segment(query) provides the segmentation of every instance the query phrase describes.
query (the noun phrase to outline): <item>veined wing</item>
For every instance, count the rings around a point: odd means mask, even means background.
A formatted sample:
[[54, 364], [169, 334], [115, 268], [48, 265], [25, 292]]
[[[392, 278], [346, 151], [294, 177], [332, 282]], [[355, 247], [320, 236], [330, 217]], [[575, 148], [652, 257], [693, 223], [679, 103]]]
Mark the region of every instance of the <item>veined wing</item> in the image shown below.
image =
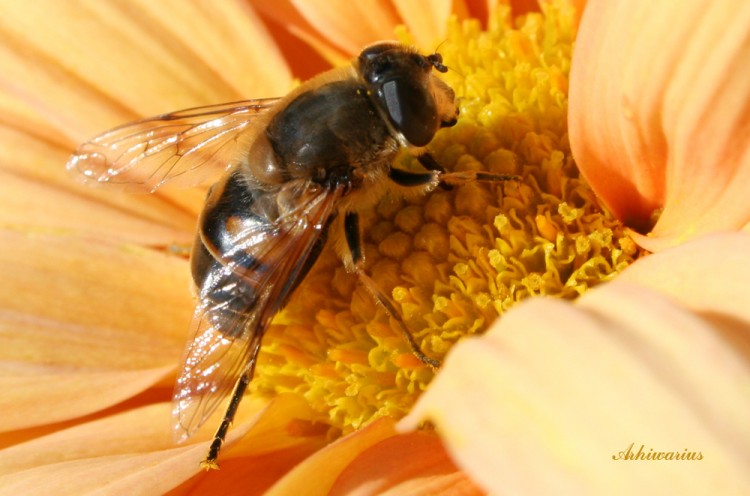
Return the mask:
[[87, 183], [116, 185], [126, 190], [151, 192], [169, 182], [181, 186], [197, 185], [216, 177], [231, 166], [237, 159], [242, 136], [250, 130], [254, 121], [279, 99], [251, 100], [193, 108], [141, 120], [118, 127], [100, 135], [81, 145], [70, 158], [65, 168]]
[[195, 311], [192, 326], [194, 337], [188, 344], [185, 353], [182, 372], [178, 378], [173, 399], [173, 426], [175, 439], [181, 441], [193, 434], [208, 418], [228, 395], [245, 371], [252, 371], [260, 346], [262, 337], [273, 316], [285, 305], [291, 293], [313, 261], [325, 240], [325, 233], [343, 189], [339, 187], [331, 188], [310, 187], [308, 182], [297, 185], [298, 206], [276, 222], [260, 226], [256, 224], [238, 233], [233, 244], [243, 249], [220, 254], [220, 261], [210, 273], [200, 291], [200, 299]]

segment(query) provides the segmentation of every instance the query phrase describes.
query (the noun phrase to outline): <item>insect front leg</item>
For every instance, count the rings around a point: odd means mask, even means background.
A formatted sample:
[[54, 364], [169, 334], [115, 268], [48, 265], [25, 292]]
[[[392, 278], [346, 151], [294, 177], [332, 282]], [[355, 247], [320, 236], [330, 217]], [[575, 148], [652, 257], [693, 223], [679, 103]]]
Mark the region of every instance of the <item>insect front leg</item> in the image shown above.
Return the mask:
[[[352, 260], [355, 274], [377, 303], [383, 307], [388, 315], [396, 321], [412, 352], [420, 361], [435, 369], [440, 368], [440, 362], [427, 356], [416, 341], [405, 323], [401, 314], [391, 300], [364, 271], [362, 267], [364, 261], [362, 248], [363, 244], [359, 227], [359, 215], [355, 212], [350, 212], [345, 215], [344, 224], [345, 237]], [[430, 180], [435, 179], [432, 175]]]
[[499, 182], [511, 180], [520, 180], [520, 176], [505, 174], [498, 174], [481, 171], [470, 171], [448, 172], [429, 154], [422, 154], [417, 158], [421, 165], [431, 172], [418, 172], [406, 171], [398, 169], [391, 169], [389, 173], [389, 177], [392, 181], [400, 186], [407, 187], [412, 187], [425, 186], [436, 180], [439, 181], [439, 187], [445, 190], [451, 190], [454, 185], [458, 185], [469, 182]]
[[439, 177], [439, 171], [427, 172], [415, 172], [392, 168], [389, 172], [389, 179], [400, 186], [407, 187], [414, 187], [425, 186], [436, 181]]
[[472, 171], [446, 172], [445, 168], [438, 163], [429, 153], [418, 156], [418, 160], [422, 166], [429, 170], [439, 172], [440, 186], [445, 189], [450, 189], [452, 185], [457, 185], [468, 182], [499, 182], [511, 180], [521, 180], [520, 176], [505, 174], [498, 174], [481, 171]]
[[425, 153], [417, 157], [417, 158], [421, 165], [426, 169], [432, 171], [436, 171], [442, 173], [446, 172], [445, 168], [436, 161], [432, 155], [428, 153]]

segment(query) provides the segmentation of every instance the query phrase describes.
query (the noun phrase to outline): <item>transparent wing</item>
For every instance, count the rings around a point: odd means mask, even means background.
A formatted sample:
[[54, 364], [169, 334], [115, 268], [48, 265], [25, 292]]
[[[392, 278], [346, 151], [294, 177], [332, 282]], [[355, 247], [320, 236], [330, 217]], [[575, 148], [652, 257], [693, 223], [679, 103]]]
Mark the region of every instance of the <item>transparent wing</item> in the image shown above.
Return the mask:
[[229, 394], [244, 371], [253, 365], [264, 333], [271, 319], [285, 304], [299, 277], [303, 274], [309, 257], [324, 241], [325, 230], [333, 214], [336, 202], [343, 192], [339, 189], [310, 188], [308, 182], [291, 186], [298, 202], [296, 207], [276, 222], [243, 230], [235, 235], [233, 246], [240, 247], [219, 255], [221, 260], [210, 273], [201, 290], [191, 326], [194, 336], [186, 348], [182, 371], [177, 381], [173, 398], [173, 433], [177, 441], [184, 441], [201, 426]]
[[195, 108], [144, 119], [118, 127], [96, 137], [81, 145], [70, 158], [66, 166], [69, 171], [84, 181], [93, 184], [113, 184], [127, 190], [151, 192], [168, 182], [182, 186], [193, 186], [215, 177], [228, 168], [237, 158], [239, 139], [259, 115], [274, 104], [279, 99], [263, 99], [229, 103]]

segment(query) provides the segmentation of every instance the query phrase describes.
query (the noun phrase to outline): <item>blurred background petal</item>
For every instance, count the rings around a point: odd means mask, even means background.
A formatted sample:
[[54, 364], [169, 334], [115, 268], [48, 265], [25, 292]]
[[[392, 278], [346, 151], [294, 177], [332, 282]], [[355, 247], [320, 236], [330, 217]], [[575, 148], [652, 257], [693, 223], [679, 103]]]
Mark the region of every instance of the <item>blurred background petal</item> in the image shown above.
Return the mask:
[[0, 64], [3, 68], [0, 85], [5, 93], [14, 94], [69, 140], [71, 146], [117, 124], [145, 116], [203, 104], [233, 101], [253, 95], [267, 96], [286, 93], [291, 80], [288, 67], [258, 17], [243, 2], [231, 0], [219, 3], [204, 1], [183, 2], [178, 0], [119, 2], [76, 0], [72, 3], [43, 0], [38, 2], [5, 2], [0, 23]]

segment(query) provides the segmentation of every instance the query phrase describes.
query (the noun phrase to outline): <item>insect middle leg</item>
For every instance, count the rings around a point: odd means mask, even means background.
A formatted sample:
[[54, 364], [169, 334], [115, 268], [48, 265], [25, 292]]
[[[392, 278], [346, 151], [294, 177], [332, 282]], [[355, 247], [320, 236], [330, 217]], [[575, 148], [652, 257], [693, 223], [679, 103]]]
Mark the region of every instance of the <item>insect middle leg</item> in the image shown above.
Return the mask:
[[385, 310], [387, 315], [395, 320], [415, 356], [422, 362], [435, 369], [440, 368], [440, 362], [427, 356], [422, 350], [404, 321], [402, 316], [392, 301], [364, 271], [362, 267], [363, 261], [362, 240], [359, 228], [359, 215], [355, 212], [350, 212], [345, 215], [344, 224], [345, 236], [354, 267], [354, 272], [376, 302], [380, 304]]

